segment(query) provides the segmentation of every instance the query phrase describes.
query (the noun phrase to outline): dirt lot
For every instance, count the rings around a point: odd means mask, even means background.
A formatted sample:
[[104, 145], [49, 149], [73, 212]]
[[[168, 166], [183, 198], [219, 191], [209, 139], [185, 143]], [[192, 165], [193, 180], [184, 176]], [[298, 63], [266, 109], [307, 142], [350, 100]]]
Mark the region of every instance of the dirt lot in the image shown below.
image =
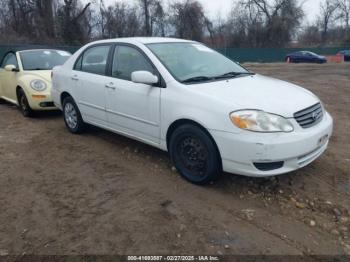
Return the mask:
[[294, 82], [311, 90], [321, 98], [335, 119], [335, 132], [328, 151], [318, 160], [309, 166], [294, 173], [270, 179], [254, 179], [225, 174], [218, 183], [204, 187], [195, 186], [184, 181], [173, 170], [167, 154], [151, 147], [96, 128], [91, 128], [86, 134], [79, 136], [72, 135], [66, 130], [60, 113], [43, 113], [32, 119], [24, 119], [15, 107], [5, 103], [0, 105], [0, 254], [195, 254], [350, 254], [350, 120], [350, 65], [297, 65], [275, 64], [268, 65], [250, 64], [249, 68], [256, 72]]

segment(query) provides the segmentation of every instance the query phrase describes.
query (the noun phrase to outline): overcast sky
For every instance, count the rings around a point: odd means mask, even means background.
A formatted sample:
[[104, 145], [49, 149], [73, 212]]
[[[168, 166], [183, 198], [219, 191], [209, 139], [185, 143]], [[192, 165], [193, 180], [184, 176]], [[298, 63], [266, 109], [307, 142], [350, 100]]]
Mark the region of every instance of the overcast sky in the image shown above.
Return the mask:
[[[233, 5], [233, 3], [237, 1], [238, 0], [197, 0], [202, 3], [208, 15], [213, 19], [215, 19], [215, 18], [218, 13], [222, 15], [223, 17], [227, 15]], [[319, 5], [321, 1], [322, 0], [298, 0], [301, 2], [299, 3], [304, 2], [304, 9], [306, 16], [306, 20], [310, 22], [314, 21], [319, 11]], [[117, 1], [123, 1], [121, 0], [104, 0], [106, 4], [112, 4]], [[170, 0], [164, 0], [170, 2], [172, 1]], [[136, 0], [129, 0], [131, 2]]]

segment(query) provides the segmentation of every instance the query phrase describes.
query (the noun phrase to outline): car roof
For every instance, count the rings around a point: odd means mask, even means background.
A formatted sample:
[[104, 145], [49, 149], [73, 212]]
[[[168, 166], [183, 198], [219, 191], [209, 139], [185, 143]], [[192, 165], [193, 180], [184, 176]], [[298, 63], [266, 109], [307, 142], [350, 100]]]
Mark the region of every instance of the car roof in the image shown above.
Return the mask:
[[119, 38], [104, 40], [100, 40], [93, 43], [119, 43], [117, 42], [123, 43], [127, 43], [134, 44], [139, 43], [143, 44], [162, 43], [193, 43], [194, 41], [187, 40], [175, 38], [161, 37], [132, 37], [128, 38]]

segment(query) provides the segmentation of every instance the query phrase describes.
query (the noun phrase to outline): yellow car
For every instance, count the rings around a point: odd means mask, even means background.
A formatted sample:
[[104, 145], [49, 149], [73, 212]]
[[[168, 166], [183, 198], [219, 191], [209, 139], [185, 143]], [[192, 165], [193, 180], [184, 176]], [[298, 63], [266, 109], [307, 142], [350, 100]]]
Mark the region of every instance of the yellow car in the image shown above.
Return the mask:
[[68, 52], [60, 50], [46, 49], [30, 49], [32, 50], [10, 51], [5, 54], [1, 62], [0, 75], [0, 98], [18, 106], [24, 116], [27, 117], [32, 116], [34, 111], [45, 110], [57, 110], [51, 98], [51, 72], [53, 67], [61, 65], [72, 55]]

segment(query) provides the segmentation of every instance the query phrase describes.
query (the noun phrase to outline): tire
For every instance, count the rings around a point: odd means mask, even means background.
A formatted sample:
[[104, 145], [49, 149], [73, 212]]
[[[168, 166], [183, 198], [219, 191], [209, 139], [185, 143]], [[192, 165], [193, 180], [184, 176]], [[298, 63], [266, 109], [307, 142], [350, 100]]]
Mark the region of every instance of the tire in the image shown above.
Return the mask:
[[222, 172], [222, 165], [221, 158], [216, 145], [212, 138], [202, 129], [192, 124], [186, 124], [177, 128], [172, 134], [169, 143], [169, 151], [171, 159], [174, 165], [183, 178], [192, 183], [200, 185], [206, 184], [219, 178]]
[[81, 114], [73, 98], [72, 97], [68, 97], [64, 99], [63, 104], [63, 115], [65, 124], [67, 128], [71, 133], [76, 134], [80, 134], [84, 132], [86, 127], [86, 125], [83, 120], [81, 116]]
[[17, 93], [18, 103], [19, 108], [21, 112], [24, 117], [32, 117], [34, 112], [33, 111], [30, 106], [28, 102], [28, 100], [23, 90], [21, 89], [19, 89]]

